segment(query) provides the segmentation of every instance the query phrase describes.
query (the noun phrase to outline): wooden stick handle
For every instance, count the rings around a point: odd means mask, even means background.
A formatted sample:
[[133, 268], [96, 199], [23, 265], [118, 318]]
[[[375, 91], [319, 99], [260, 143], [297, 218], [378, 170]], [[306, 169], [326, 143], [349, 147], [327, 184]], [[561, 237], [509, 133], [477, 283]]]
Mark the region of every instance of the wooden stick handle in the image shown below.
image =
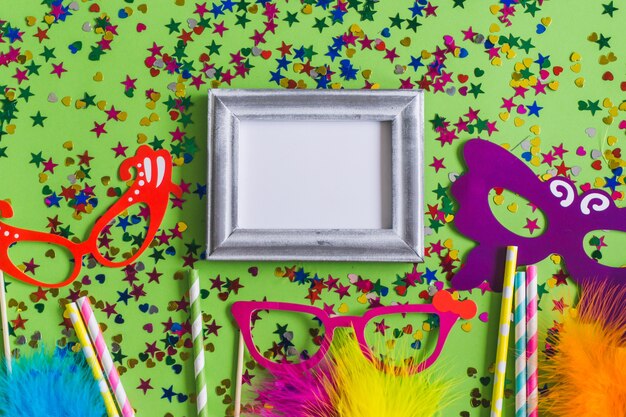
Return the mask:
[[237, 360], [236, 380], [235, 385], [235, 394], [234, 417], [240, 417], [241, 413], [242, 382], [243, 369], [244, 355], [244, 344], [243, 335], [240, 330], [239, 335], [238, 351]]
[[3, 273], [0, 269], [0, 314], [2, 323], [2, 330], [4, 353], [7, 369], [10, 375], [12, 370], [11, 350], [9, 336], [9, 330], [7, 312], [7, 305], [5, 287], [5, 283]]

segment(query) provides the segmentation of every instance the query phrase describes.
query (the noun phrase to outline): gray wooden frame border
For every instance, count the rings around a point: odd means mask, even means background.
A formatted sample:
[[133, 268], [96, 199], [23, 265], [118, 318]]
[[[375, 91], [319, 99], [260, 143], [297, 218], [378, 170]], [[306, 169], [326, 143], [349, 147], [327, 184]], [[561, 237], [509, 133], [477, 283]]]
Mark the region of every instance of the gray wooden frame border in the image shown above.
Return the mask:
[[[208, 95], [208, 210], [206, 259], [210, 260], [305, 261], [353, 261], [422, 262], [424, 249], [423, 164], [423, 93], [419, 91], [387, 90], [254, 90], [211, 89]], [[347, 120], [390, 121], [392, 125], [392, 229], [240, 229], [237, 223], [239, 120], [273, 120], [328, 121]]]

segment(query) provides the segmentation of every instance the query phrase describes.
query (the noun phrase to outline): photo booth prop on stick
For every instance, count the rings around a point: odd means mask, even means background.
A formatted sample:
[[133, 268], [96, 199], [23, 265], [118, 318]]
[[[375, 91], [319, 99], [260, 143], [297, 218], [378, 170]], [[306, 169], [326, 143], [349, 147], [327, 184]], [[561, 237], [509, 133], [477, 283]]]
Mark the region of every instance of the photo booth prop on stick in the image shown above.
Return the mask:
[[[132, 179], [131, 168], [136, 170], [134, 181], [127, 191], [97, 220], [87, 239], [78, 243], [56, 234], [33, 231], [12, 226], [0, 221], [0, 270], [13, 277], [30, 285], [53, 288], [66, 286], [77, 278], [81, 270], [83, 256], [91, 255], [101, 264], [107, 267], [121, 267], [133, 263], [149, 246], [158, 231], [168, 206], [170, 192], [181, 197], [182, 190], [171, 182], [172, 164], [171, 154], [164, 150], [156, 151], [145, 145], [139, 147], [135, 155], [123, 161], [120, 167], [120, 178], [125, 181]], [[9, 255], [9, 246], [23, 241], [48, 243], [65, 248], [72, 254], [73, 266], [68, 277], [52, 283], [38, 280], [22, 271], [14, 264]], [[100, 252], [100, 248], [107, 245], [99, 240], [100, 235], [110, 227], [113, 220], [129, 208], [141, 203], [148, 207], [150, 219], [145, 238], [139, 249], [120, 262], [108, 258]], [[6, 201], [0, 200], [0, 218], [12, 218], [14, 208]]]
[[[503, 266], [502, 261], [507, 245], [519, 247], [518, 265], [528, 265], [536, 263], [556, 252], [563, 257], [570, 276], [578, 283], [598, 279], [621, 285], [626, 278], [626, 268], [614, 268], [600, 264], [585, 253], [583, 243], [586, 235], [593, 230], [607, 230], [626, 231], [626, 212], [616, 206], [610, 195], [600, 190], [589, 190], [579, 195], [575, 184], [565, 177], [557, 176], [545, 182], [538, 179], [536, 174], [514, 155], [499, 145], [480, 139], [471, 139], [464, 145], [463, 153], [468, 171], [454, 182], [450, 190], [460, 205], [454, 221], [456, 228], [463, 234], [476, 242], [477, 246], [470, 251], [463, 265], [452, 279], [452, 286], [458, 290], [468, 290], [477, 287], [486, 280], [494, 291], [502, 291]], [[499, 222], [490, 209], [488, 195], [493, 188], [503, 188], [522, 196], [545, 213], [548, 225], [544, 233], [536, 237], [523, 237], [509, 230]]]

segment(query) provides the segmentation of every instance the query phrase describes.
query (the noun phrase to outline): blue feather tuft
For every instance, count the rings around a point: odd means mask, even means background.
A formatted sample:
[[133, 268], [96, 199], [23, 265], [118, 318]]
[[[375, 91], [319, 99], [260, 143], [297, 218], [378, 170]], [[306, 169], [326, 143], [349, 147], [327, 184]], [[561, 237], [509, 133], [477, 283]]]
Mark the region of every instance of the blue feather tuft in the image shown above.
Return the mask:
[[58, 348], [52, 353], [46, 353], [42, 348], [29, 357], [23, 357], [12, 362], [12, 373], [8, 374], [4, 360], [0, 373], [0, 416], [15, 417], [102, 417], [106, 415], [105, 407], [96, 382], [82, 355], [74, 353], [66, 348]]

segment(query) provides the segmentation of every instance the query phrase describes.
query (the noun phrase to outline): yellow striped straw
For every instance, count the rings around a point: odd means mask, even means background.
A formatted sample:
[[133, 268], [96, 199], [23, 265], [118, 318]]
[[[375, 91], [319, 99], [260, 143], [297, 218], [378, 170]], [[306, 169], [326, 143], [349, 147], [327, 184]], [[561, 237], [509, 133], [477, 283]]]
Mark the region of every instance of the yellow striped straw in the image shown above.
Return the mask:
[[99, 363], [92, 344], [89, 339], [86, 328], [82, 320], [76, 303], [68, 303], [66, 306], [66, 317], [69, 317], [74, 327], [78, 339], [80, 343], [87, 362], [91, 369], [94, 377], [98, 384], [103, 398], [108, 417], [119, 417], [118, 411], [106, 381], [101, 367]]
[[507, 246], [506, 258], [499, 325], [495, 371], [493, 390], [491, 406], [491, 417], [501, 417], [502, 415], [507, 358], [513, 301], [514, 285], [514, 279], [516, 268], [518, 248], [515, 246]]

